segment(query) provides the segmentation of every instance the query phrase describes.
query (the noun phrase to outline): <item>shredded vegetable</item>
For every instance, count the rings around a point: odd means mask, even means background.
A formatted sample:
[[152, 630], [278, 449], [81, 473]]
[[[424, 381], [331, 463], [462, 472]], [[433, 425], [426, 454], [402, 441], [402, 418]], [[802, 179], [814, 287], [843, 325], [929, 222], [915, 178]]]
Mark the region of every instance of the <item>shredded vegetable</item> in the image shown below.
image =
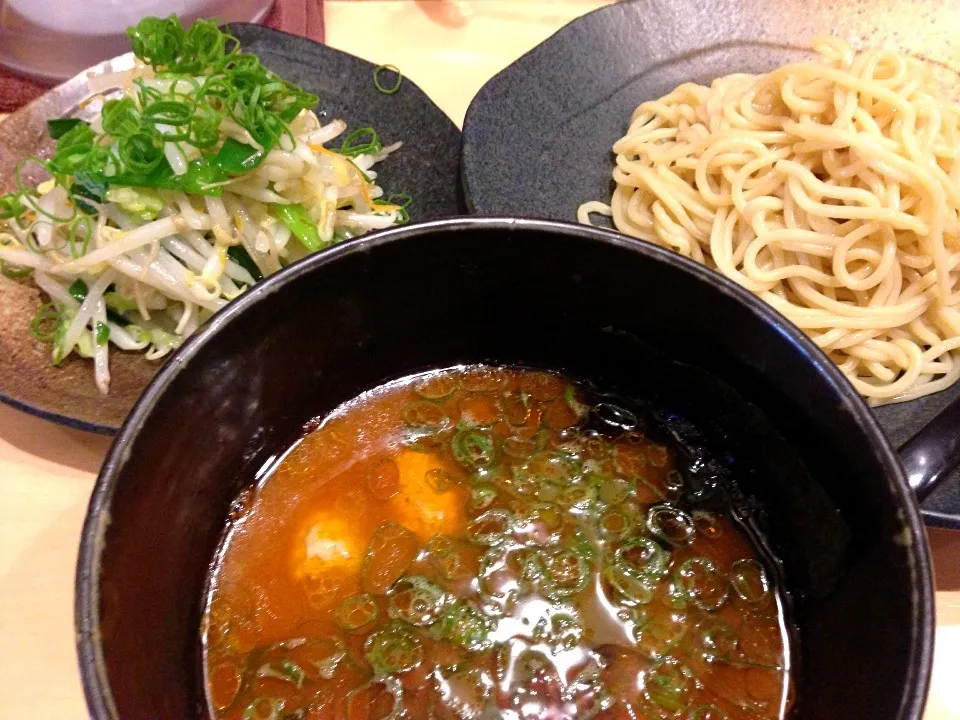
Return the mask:
[[[90, 78], [91, 88], [103, 96], [102, 111], [90, 122], [77, 118], [50, 119], [47, 129], [57, 145], [50, 159], [26, 158], [16, 167], [14, 191], [0, 198], [0, 270], [7, 277], [32, 279], [48, 298], [29, 329], [36, 340], [53, 344], [52, 358], [58, 364], [73, 353], [93, 357], [96, 385], [105, 394], [110, 387], [108, 348], [142, 352], [150, 359], [159, 359], [177, 347], [215, 312], [261, 278], [306, 255], [340, 241], [408, 221], [409, 196], [385, 198], [372, 167], [400, 147], [400, 142], [385, 147], [374, 128], [348, 129], [342, 120], [322, 124], [312, 110], [319, 98], [272, 73], [253, 55], [241, 52], [238, 40], [206, 19], [184, 28], [177, 17], [147, 18], [127, 30], [137, 62], [131, 70]], [[38, 184], [27, 181], [40, 169], [50, 178]], [[339, 148], [324, 146], [343, 134]]]

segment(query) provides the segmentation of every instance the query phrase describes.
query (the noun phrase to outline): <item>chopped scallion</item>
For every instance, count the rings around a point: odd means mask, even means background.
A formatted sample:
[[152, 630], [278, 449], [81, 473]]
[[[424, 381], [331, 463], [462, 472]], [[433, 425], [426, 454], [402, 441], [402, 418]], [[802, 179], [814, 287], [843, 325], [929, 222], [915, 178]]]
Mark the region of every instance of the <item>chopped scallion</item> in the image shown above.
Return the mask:
[[48, 131], [52, 139], [58, 139], [72, 129], [77, 125], [82, 123], [87, 124], [79, 118], [63, 118], [61, 119], [52, 119], [47, 121]]
[[30, 325], [30, 335], [40, 342], [48, 343], [53, 342], [55, 338], [55, 334], [61, 320], [60, 313], [55, 304], [51, 302], [43, 305], [39, 308]]
[[[403, 77], [401, 72], [395, 65], [388, 64], [378, 66], [373, 70], [374, 83], [377, 90], [384, 94], [391, 95], [396, 93], [400, 88]], [[385, 86], [381, 81], [381, 75], [388, 71], [396, 74], [396, 79], [394, 85]]]
[[274, 210], [276, 215], [307, 249], [312, 252], [317, 251], [325, 247], [320, 237], [316, 221], [314, 221], [309, 212], [302, 204], [295, 203], [280, 205], [275, 205]]
[[378, 152], [382, 149], [382, 145], [376, 132], [372, 127], [365, 127], [356, 130], [347, 135], [338, 151], [342, 155], [350, 157], [355, 157], [362, 154], [374, 154]]
[[86, 299], [88, 292], [88, 288], [85, 282], [81, 279], [76, 279], [68, 288], [68, 292], [78, 303], [82, 303]]

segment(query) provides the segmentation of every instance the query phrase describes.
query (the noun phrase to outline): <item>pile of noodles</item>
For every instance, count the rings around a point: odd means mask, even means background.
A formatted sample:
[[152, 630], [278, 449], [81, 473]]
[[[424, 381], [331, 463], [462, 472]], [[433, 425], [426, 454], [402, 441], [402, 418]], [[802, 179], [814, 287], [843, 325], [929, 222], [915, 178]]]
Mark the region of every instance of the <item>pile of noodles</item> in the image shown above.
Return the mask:
[[610, 205], [590, 201], [579, 208], [579, 221], [588, 223], [590, 212], [611, 216], [618, 230], [674, 250], [716, 270], [758, 295], [808, 334], [832, 358], [870, 404], [908, 400], [943, 389], [960, 378], [960, 293], [956, 287], [960, 260], [960, 106], [943, 91], [924, 62], [890, 50], [871, 49], [858, 52], [832, 37], [814, 43], [820, 61], [792, 64], [763, 75], [734, 74], [715, 80], [709, 88], [688, 82], [662, 98], [639, 105], [626, 135], [614, 145], [616, 188]]

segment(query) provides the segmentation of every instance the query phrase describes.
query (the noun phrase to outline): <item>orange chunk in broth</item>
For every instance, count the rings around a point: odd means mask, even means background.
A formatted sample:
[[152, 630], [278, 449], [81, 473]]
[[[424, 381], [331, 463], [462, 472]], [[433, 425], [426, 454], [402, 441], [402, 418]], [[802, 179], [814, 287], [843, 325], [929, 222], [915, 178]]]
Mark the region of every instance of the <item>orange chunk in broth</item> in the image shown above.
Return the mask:
[[427, 475], [433, 471], [443, 470], [443, 465], [434, 454], [405, 450], [394, 458], [399, 474], [400, 493], [390, 499], [392, 511], [398, 523], [413, 531], [424, 543], [437, 534], [457, 535], [464, 527], [463, 511], [463, 500], [461, 494], [445, 488], [440, 490], [432, 475]]
[[326, 510], [313, 514], [299, 534], [300, 541], [295, 545], [293, 555], [294, 573], [298, 578], [307, 575], [319, 575], [330, 568], [357, 569], [362, 561], [366, 543], [366, 538], [359, 534], [355, 526], [345, 516]]

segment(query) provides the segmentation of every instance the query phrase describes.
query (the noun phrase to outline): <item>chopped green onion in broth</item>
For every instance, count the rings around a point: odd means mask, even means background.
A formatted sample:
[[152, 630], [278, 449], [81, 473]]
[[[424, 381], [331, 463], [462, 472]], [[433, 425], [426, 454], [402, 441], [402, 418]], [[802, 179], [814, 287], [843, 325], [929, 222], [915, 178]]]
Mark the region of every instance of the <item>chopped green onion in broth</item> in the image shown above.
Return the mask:
[[[678, 480], [696, 472], [658, 415], [639, 402], [594, 391], [559, 375], [517, 369], [469, 366], [407, 378], [367, 394], [325, 418], [255, 488], [221, 550], [212, 588], [203, 638], [209, 708], [215, 720], [262, 716], [367, 718], [458, 718], [646, 720], [780, 720], [792, 704], [789, 633], [776, 572], [730, 508], [690, 493]], [[571, 425], [545, 412], [556, 402], [577, 410]]]

